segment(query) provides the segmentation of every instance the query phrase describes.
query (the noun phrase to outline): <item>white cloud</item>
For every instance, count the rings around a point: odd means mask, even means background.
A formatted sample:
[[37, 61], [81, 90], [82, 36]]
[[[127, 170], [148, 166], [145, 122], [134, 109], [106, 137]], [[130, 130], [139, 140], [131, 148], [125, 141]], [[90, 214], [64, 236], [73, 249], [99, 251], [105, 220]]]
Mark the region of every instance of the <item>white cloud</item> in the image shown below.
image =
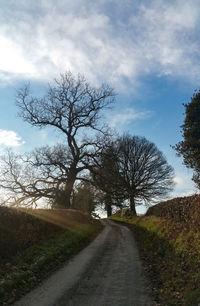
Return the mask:
[[149, 69], [162, 76], [163, 75], [168, 74], [178, 76], [187, 74], [189, 78], [197, 77], [194, 63], [197, 57], [197, 52], [199, 44], [199, 41], [196, 37], [194, 40], [194, 35], [197, 34], [199, 14], [200, 14], [200, 8], [196, 1], [186, 2], [175, 1], [174, 3], [161, 4], [157, 2], [154, 2], [147, 6], [141, 6], [138, 14], [132, 18], [132, 23], [138, 30], [136, 31], [142, 35], [136, 37], [136, 42], [137, 48], [141, 49], [141, 57], [145, 59], [145, 63]]
[[183, 185], [184, 183], [184, 178], [180, 176], [175, 176], [174, 179], [174, 183], [179, 185]]
[[11, 73], [21, 73], [25, 74], [28, 73], [33, 74], [35, 69], [34, 68], [33, 64], [27, 60], [23, 58], [23, 55], [19, 46], [18, 46], [10, 40], [2, 36], [0, 36], [0, 46], [1, 44], [0, 53], [0, 59], [1, 57], [0, 66], [0, 70], [3, 71], [8, 71]]
[[17, 135], [17, 133], [13, 131], [7, 130], [0, 130], [0, 145], [10, 146], [13, 147], [17, 147], [25, 143], [23, 142], [25, 141], [22, 141], [21, 137]]
[[135, 120], [141, 119], [145, 119], [150, 117], [154, 113], [151, 111], [136, 111], [132, 108], [127, 108], [120, 113], [115, 113], [110, 116], [109, 121], [111, 126], [114, 127], [120, 126], [122, 125], [126, 125], [130, 123]]
[[149, 1], [143, 4], [126, 0], [122, 2], [97, 0], [95, 3], [88, 0], [68, 1], [58, 0], [55, 5], [53, 1], [39, 1], [35, 4], [28, 1], [19, 0], [17, 4], [6, 2], [0, 13], [0, 40], [1, 46], [0, 55], [0, 78], [6, 77], [11, 80], [17, 76], [21, 78], [50, 79], [60, 72], [70, 69], [74, 72], [84, 72], [91, 81], [105, 80], [121, 86], [127, 79], [137, 86], [142, 76], [153, 74], [158, 76], [171, 75], [199, 81], [199, 70], [196, 64], [200, 45], [200, 39], [198, 35], [200, 8], [198, 1], [179, 1], [167, 2]]
[[172, 194], [173, 197], [189, 196], [197, 192], [193, 181], [192, 180], [192, 175], [191, 171], [188, 171], [188, 173], [186, 169], [186, 171], [177, 173], [174, 179], [175, 184], [175, 188]]

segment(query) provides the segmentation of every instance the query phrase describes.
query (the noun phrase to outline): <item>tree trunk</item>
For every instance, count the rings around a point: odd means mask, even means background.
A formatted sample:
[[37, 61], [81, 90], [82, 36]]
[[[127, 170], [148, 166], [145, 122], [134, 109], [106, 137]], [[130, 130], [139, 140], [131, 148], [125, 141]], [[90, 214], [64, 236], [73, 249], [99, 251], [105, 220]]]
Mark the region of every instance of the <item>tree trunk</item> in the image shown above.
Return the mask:
[[107, 213], [107, 217], [110, 217], [112, 214], [112, 208], [111, 204], [107, 203], [105, 204]]
[[65, 198], [63, 203], [65, 208], [70, 208], [71, 206], [71, 194], [72, 190], [71, 192], [69, 191], [65, 194]]
[[70, 208], [68, 207], [72, 207], [72, 202], [73, 192], [73, 188], [76, 178], [76, 176], [72, 176], [68, 178], [68, 182], [66, 182], [65, 191], [65, 200], [64, 198], [65, 207]]
[[56, 190], [53, 196], [52, 203], [52, 208], [70, 208], [70, 200], [71, 196], [70, 193], [65, 191], [66, 190]]
[[130, 196], [130, 212], [132, 216], [136, 216], [135, 201], [134, 197], [132, 196]]
[[112, 214], [112, 200], [110, 195], [106, 195], [105, 198], [105, 208], [107, 213], [107, 217], [110, 217]]
[[64, 188], [61, 189], [57, 189], [54, 194], [53, 199], [53, 203], [52, 207], [55, 208], [68, 208], [72, 207], [73, 188], [76, 178], [75, 176], [70, 176], [67, 181]]

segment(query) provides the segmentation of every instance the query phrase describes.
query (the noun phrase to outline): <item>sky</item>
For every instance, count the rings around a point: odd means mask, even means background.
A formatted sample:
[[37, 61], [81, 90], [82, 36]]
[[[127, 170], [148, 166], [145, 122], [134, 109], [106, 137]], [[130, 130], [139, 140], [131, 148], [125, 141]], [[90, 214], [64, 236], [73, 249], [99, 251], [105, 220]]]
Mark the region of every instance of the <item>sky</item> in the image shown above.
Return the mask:
[[[182, 196], [197, 192], [191, 179], [192, 171], [184, 166], [181, 159], [171, 147], [182, 139], [180, 127], [184, 119], [184, 108], [182, 104], [188, 102], [196, 89], [200, 88], [200, 38], [199, 34], [200, 24], [200, 4], [198, 0], [165, 1], [109, 0], [39, 0], [35, 1], [23, 0], [0, 0], [0, 152], [10, 146], [16, 151], [22, 153], [44, 144], [54, 144], [57, 140], [57, 135], [49, 130], [41, 130], [31, 127], [17, 116], [17, 108], [15, 104], [16, 91], [29, 81], [36, 95], [44, 93], [48, 83], [60, 74], [70, 70], [73, 74], [82, 73], [91, 84], [98, 87], [103, 82], [108, 83], [117, 92], [116, 101], [112, 110], [106, 113], [106, 119], [112, 128], [121, 134], [128, 131], [131, 135], [140, 135], [155, 143], [175, 170], [175, 178], [176, 186], [170, 197]], [[142, 212], [143, 208], [139, 207], [137, 212]]]

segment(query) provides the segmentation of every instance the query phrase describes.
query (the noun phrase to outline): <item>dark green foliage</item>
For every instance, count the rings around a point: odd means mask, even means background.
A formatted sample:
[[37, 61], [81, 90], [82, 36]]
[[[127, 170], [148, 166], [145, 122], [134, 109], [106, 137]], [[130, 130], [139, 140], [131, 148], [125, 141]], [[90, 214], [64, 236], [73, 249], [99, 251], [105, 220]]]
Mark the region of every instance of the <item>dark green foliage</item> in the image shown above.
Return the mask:
[[106, 144], [102, 150], [98, 157], [95, 161], [95, 163], [91, 170], [91, 174], [92, 184], [100, 191], [98, 194], [99, 202], [103, 203], [109, 217], [112, 215], [112, 206], [122, 207], [122, 203], [126, 198], [126, 194], [125, 196], [126, 191], [123, 187], [121, 173], [120, 175], [118, 150], [116, 144], [113, 140]]
[[200, 90], [192, 96], [190, 103], [184, 104], [185, 110], [185, 118], [184, 123], [181, 127], [183, 136], [183, 141], [179, 142], [174, 148], [175, 148], [179, 156], [183, 156], [183, 160], [185, 165], [193, 169], [194, 171], [193, 180], [196, 184], [199, 189], [200, 187]]
[[200, 289], [197, 289], [193, 291], [186, 292], [185, 297], [185, 305], [188, 306], [194, 305], [195, 306], [195, 305], [198, 306], [200, 305]]
[[95, 192], [94, 188], [89, 182], [83, 181], [78, 184], [74, 193], [73, 200], [73, 208], [78, 209], [84, 212], [88, 212], [90, 215], [95, 209], [96, 203], [95, 196]]

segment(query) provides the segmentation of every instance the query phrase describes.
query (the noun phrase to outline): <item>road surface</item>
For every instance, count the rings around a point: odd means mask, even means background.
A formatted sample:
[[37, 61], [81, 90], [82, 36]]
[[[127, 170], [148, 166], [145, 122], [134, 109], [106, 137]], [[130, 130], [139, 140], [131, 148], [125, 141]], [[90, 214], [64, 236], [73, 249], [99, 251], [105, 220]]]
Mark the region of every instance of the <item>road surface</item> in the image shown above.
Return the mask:
[[101, 234], [86, 248], [82, 251], [58, 271], [45, 281], [37, 288], [13, 305], [16, 306], [106, 306], [150, 306], [155, 304], [151, 300], [146, 279], [145, 279], [143, 270], [136, 245], [132, 235], [128, 228], [108, 220], [103, 220], [105, 227]]

